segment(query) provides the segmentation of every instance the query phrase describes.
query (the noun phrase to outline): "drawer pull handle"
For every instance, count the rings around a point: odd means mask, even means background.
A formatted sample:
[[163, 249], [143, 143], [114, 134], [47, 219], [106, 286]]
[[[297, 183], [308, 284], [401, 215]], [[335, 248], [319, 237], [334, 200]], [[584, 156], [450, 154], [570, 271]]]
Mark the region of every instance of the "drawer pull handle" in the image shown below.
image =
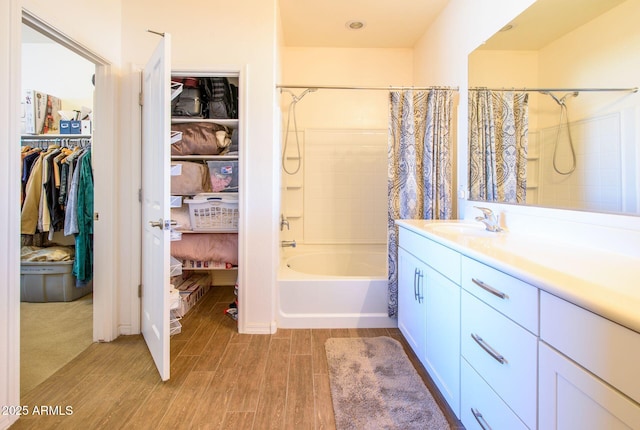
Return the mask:
[[478, 423], [483, 430], [491, 430], [491, 428], [486, 421], [483, 416], [477, 409], [471, 407], [471, 411], [475, 418]]
[[479, 286], [479, 287], [492, 294], [500, 298], [501, 299], [508, 299], [508, 296], [504, 293], [475, 278], [472, 278], [472, 282]]
[[502, 355], [497, 352], [490, 346], [479, 336], [476, 334], [472, 333], [471, 336], [476, 343], [481, 347], [490, 355], [495, 359], [502, 364], [508, 363], [507, 361]]
[[418, 298], [418, 303], [423, 303], [424, 295], [423, 296], [424, 286], [424, 276], [422, 271], [421, 269], [418, 275], [418, 295], [417, 300]]

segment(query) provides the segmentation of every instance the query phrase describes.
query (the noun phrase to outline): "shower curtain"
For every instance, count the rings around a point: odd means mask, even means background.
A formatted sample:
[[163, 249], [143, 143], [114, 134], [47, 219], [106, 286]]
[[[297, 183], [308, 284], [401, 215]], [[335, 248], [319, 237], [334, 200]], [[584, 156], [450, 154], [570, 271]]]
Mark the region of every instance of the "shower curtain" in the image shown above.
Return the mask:
[[450, 219], [452, 215], [452, 167], [450, 133], [452, 117], [452, 107], [453, 91], [444, 89], [432, 89], [427, 91], [417, 91], [411, 90], [390, 92], [390, 109], [388, 143], [388, 260], [389, 267], [388, 312], [390, 317], [397, 317], [398, 272], [397, 258], [398, 248], [396, 219]]
[[509, 203], [524, 203], [526, 199], [526, 164], [528, 140], [528, 94], [524, 92], [502, 91], [493, 91], [482, 89], [469, 91], [469, 175], [470, 199], [474, 200], [493, 201]]

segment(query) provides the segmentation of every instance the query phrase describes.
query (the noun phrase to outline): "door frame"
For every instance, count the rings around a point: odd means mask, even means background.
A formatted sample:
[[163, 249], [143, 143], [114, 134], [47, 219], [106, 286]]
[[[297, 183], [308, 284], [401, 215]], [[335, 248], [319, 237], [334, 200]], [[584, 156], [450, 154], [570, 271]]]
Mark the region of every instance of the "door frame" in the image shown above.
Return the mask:
[[117, 245], [112, 232], [116, 231], [117, 202], [114, 183], [117, 176], [115, 161], [116, 123], [115, 119], [117, 90], [113, 68], [108, 60], [79, 43], [24, 8], [22, 14], [22, 23], [41, 33], [87, 60], [95, 64], [94, 126], [92, 150], [94, 160], [101, 160], [101, 163], [93, 163], [94, 181], [94, 214], [98, 214], [98, 219], [94, 218], [94, 243], [101, 243], [98, 247], [94, 246], [93, 301], [93, 342], [109, 342], [117, 337], [117, 322], [113, 319], [117, 312], [117, 299], [115, 285]]
[[[97, 268], [94, 274], [94, 310], [93, 341], [109, 341], [117, 337], [117, 322], [114, 317], [117, 305], [115, 283], [117, 244], [110, 233], [116, 224], [117, 203], [110, 183], [100, 180], [104, 178], [115, 178], [115, 148], [112, 143], [117, 141], [116, 117], [117, 77], [110, 62], [72, 39], [21, 7], [20, 0], [10, 0], [0, 5], [0, 19], [4, 43], [0, 44], [0, 54], [8, 60], [0, 65], [0, 86], [8, 97], [0, 103], [0, 136], [2, 136], [0, 148], [0, 189], [7, 199], [4, 208], [0, 209], [0, 239], [5, 245], [5, 255], [0, 260], [0, 274], [6, 282], [0, 288], [0, 370], [0, 380], [4, 381], [0, 391], [0, 402], [5, 405], [20, 405], [20, 291], [18, 287], [20, 271], [20, 253], [19, 166], [19, 148], [21, 76], [21, 30], [23, 22], [96, 64], [96, 90], [94, 100], [94, 111], [100, 122], [100, 127], [94, 134], [94, 140], [99, 143], [96, 154], [103, 162], [94, 164], [94, 176], [98, 178], [95, 188], [96, 193], [95, 210], [100, 213], [100, 221], [95, 223], [94, 234], [102, 242], [94, 256]], [[0, 419], [0, 428], [6, 428], [19, 417], [2, 415]]]

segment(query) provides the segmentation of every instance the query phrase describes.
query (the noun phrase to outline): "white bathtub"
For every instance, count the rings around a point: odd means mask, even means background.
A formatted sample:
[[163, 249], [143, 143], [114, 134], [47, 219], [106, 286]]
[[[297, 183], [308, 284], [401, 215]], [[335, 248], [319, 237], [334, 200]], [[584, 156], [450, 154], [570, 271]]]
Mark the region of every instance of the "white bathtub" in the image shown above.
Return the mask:
[[279, 288], [278, 301], [279, 307], [278, 324], [279, 328], [382, 328], [397, 327], [397, 320], [387, 316], [387, 257], [385, 245], [300, 245], [296, 248], [288, 248], [282, 252], [282, 259], [279, 271]]

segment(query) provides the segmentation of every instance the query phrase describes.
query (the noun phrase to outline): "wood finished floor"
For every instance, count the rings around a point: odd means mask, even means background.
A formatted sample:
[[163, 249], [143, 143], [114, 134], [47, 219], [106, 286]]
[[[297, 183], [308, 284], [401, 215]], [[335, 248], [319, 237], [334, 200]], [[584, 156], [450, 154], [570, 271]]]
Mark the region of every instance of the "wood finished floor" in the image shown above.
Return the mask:
[[[407, 351], [406, 343], [398, 329], [328, 329], [280, 330], [274, 335], [246, 335], [237, 333], [235, 322], [222, 313], [234, 298], [232, 287], [217, 287], [212, 289], [183, 319], [182, 332], [171, 339], [171, 380], [161, 383], [151, 357], [141, 336], [122, 336], [110, 343], [93, 344], [71, 362], [33, 390], [22, 396], [22, 403], [33, 413], [34, 406], [64, 409], [72, 407], [72, 415], [33, 415], [21, 417], [10, 429], [240, 429], [244, 430], [283, 429], [335, 429], [324, 345], [325, 340], [331, 337], [389, 336], [401, 341]], [[429, 388], [432, 383], [419, 363], [416, 368]], [[453, 428], [463, 428], [446, 408], [445, 412]], [[415, 356], [408, 350], [408, 354], [415, 366]], [[437, 402], [442, 405], [442, 400], [435, 395]]]

